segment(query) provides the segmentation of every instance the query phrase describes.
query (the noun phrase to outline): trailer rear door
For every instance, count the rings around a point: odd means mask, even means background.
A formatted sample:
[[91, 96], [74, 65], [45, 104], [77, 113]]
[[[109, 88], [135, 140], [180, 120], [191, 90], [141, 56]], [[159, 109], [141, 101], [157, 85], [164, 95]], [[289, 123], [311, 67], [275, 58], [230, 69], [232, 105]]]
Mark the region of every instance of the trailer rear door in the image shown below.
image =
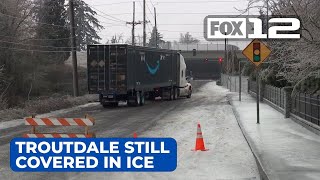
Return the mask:
[[105, 92], [110, 93], [114, 92], [121, 93], [126, 93], [127, 58], [127, 54], [126, 45], [89, 45], [87, 55], [88, 80], [88, 87], [89, 93], [94, 94]]
[[87, 51], [87, 62], [88, 82], [88, 89], [89, 93], [94, 94], [98, 93], [106, 89], [108, 76], [107, 77], [106, 70], [106, 66], [104, 65], [108, 64], [105, 52], [105, 46], [97, 45], [89, 45]]
[[109, 78], [108, 87], [109, 87], [108, 91], [111, 92], [116, 92], [122, 94], [126, 94], [127, 92], [127, 64], [127, 46], [125, 45], [114, 45], [110, 46], [109, 44], [109, 60], [110, 64], [107, 65], [109, 69], [108, 69], [110, 80]]

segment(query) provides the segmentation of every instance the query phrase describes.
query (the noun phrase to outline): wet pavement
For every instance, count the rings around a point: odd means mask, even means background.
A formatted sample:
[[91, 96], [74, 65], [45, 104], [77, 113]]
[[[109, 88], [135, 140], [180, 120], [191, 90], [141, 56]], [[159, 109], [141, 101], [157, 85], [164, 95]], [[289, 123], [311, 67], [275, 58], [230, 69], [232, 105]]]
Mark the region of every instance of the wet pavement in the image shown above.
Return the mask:
[[269, 179], [290, 180], [316, 180], [320, 179], [320, 136], [312, 132], [288, 118], [284, 118], [284, 115], [265, 103], [260, 103], [260, 124], [256, 124], [256, 100], [247, 94], [242, 94], [242, 102], [239, 102], [237, 93], [233, 93], [229, 99], [232, 99], [232, 103], [237, 115], [239, 116], [238, 119], [255, 154], [259, 159]]
[[[12, 126], [1, 130], [5, 133], [0, 140], [0, 179], [39, 180], [61, 180], [68, 179], [72, 180], [101, 179], [197, 179], [260, 179], [256, 164], [252, 153], [242, 134], [235, 118], [232, 112], [232, 109], [226, 98], [228, 92], [221, 87], [216, 86], [215, 82], [203, 81], [193, 81], [194, 93], [190, 99], [184, 98], [174, 101], [158, 101], [152, 102], [148, 101], [146, 105], [142, 107], [129, 107], [123, 106], [115, 108], [104, 108], [97, 103], [86, 107], [76, 108], [72, 111], [62, 112], [54, 117], [82, 117], [87, 113], [96, 119], [96, 125], [88, 131], [97, 133], [97, 137], [132, 137], [135, 131], [140, 137], [172, 137], [176, 139], [178, 143], [178, 165], [177, 170], [171, 173], [15, 173], [10, 169], [9, 160], [9, 143], [12, 138], [19, 137], [24, 133], [30, 131], [30, 127], [26, 127], [23, 125]], [[199, 121], [201, 123], [206, 145], [209, 151], [205, 152], [195, 152], [191, 151], [195, 144], [196, 126]], [[64, 132], [72, 132], [84, 129], [58, 127], [51, 131]], [[47, 129], [39, 129], [44, 132]]]

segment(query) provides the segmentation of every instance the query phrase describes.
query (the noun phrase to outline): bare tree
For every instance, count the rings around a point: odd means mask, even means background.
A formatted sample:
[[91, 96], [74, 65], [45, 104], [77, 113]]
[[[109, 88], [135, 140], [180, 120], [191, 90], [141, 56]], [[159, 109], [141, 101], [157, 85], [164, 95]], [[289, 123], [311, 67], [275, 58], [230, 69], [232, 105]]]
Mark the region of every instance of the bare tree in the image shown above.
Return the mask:
[[[267, 79], [271, 75], [275, 75], [278, 80], [284, 80], [292, 84], [295, 90], [304, 82], [314, 78], [320, 78], [320, 36], [320, 7], [319, 1], [313, 0], [269, 0], [270, 12], [269, 14], [276, 15], [294, 15], [301, 20], [302, 31], [300, 40], [276, 40], [268, 41], [268, 45], [271, 47], [272, 51], [271, 57], [269, 61], [269, 65], [264, 69], [262, 74], [264, 79]], [[249, 0], [249, 4], [247, 10], [254, 7], [259, 7], [265, 13], [266, 0]]]
[[113, 37], [109, 40], [107, 40], [106, 44], [112, 44], [123, 43], [124, 42], [123, 39], [123, 34], [118, 34], [120, 35], [114, 34], [116, 35], [112, 36]]
[[199, 41], [199, 40], [193, 37], [192, 36], [188, 31], [187, 33], [183, 34], [181, 32], [179, 42], [183, 44], [189, 44], [198, 43]]

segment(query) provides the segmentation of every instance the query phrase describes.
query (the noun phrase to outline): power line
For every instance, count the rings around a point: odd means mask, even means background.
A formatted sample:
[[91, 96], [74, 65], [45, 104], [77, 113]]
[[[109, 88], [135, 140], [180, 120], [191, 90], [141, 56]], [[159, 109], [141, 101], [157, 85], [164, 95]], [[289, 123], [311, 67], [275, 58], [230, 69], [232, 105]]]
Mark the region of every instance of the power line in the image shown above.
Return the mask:
[[63, 47], [49, 46], [38, 45], [28, 44], [21, 43], [15, 42], [6, 41], [0, 40], [0, 42], [9, 43], [10, 44], [23, 45], [27, 46], [42, 47], [52, 48], [56, 48], [67, 49], [65, 48], [71, 49], [71, 47]]
[[216, 12], [187, 12], [189, 13], [181, 12], [170, 12], [156, 13], [159, 14], [169, 14], [167, 15], [174, 14], [179, 14], [183, 15], [194, 14], [204, 14], [209, 15], [220, 14], [224, 13], [222, 14], [238, 13], [236, 12], [230, 12], [232, 11], [228, 12], [224, 11], [222, 12], [218, 12], [214, 11]]
[[16, 48], [2, 47], [0, 46], [1, 49], [5, 49], [19, 51], [23, 51], [34, 52], [38, 52], [53, 53], [57, 53], [68, 52], [72, 52], [70, 51], [53, 51], [39, 50], [24, 49], [22, 48]]
[[113, 3], [103, 4], [94, 4], [94, 6], [98, 6], [105, 5], [105, 6], [110, 5], [116, 5], [121, 4], [132, 3], [132, 1], [124, 1], [122, 2]]
[[112, 23], [103, 21], [99, 21], [99, 23], [107, 25], [116, 26], [120, 26], [118, 25], [122, 26], [126, 24], [125, 23], [119, 22]]
[[[148, 21], [146, 22], [148, 30], [150, 31], [148, 32], [152, 34], [152, 30], [151, 32], [149, 25], [150, 27], [149, 23], [151, 23], [152, 24], [149, 18], [148, 17], [147, 15], [146, 17]], [[142, 9], [143, 9], [142, 3], [139, 1], [139, 3]]]
[[175, 26], [186, 25], [184, 26], [193, 25], [191, 26], [195, 25], [199, 25], [203, 26], [203, 24], [189, 24], [185, 23], [187, 24], [159, 24], [162, 25]]
[[[70, 51], [58, 51], [52, 50], [54, 51], [39, 50], [24, 49], [22, 48], [17, 48], [1, 47], [0, 45], [0, 49], [5, 49], [17, 51], [22, 51], [37, 52], [52, 53], [59, 53], [68, 52], [72, 52]], [[79, 51], [76, 52], [79, 53], [87, 54], [87, 52]]]
[[90, 7], [101, 13], [106, 16], [113, 18], [114, 19], [112, 19], [105, 17], [106, 18], [110, 20], [123, 22], [127, 22], [123, 20], [115, 17], [111, 15], [104, 13], [106, 12], [101, 11], [98, 9], [92, 6], [88, 5]]
[[224, 3], [239, 2], [242, 0], [209, 0], [205, 1], [158, 1], [154, 3], [159, 4], [164, 4], [171, 3], [169, 4], [174, 3], [180, 3], [178, 4], [183, 3]]
[[[152, 14], [154, 20], [154, 18], [155, 18], [153, 13], [151, 11], [147, 3], [146, 4], [146, 5], [150, 13]], [[152, 26], [154, 26], [156, 25], [153, 25], [152, 20], [151, 22], [149, 18], [148, 18], [148, 14], [146, 12], [147, 16], [147, 17], [149, 21], [150, 22]], [[152, 36], [152, 30], [149, 29], [150, 32]], [[147, 27], [149, 28], [149, 26]], [[149, 25], [149, 24], [148, 23], [148, 25]], [[153, 27], [152, 27], [152, 28], [153, 28]]]
[[[184, 33], [180, 31], [176, 31], [164, 30], [160, 30], [158, 31], [162, 31], [170, 33], [174, 33], [178, 32], [179, 33]], [[200, 32], [199, 30], [199, 32], [195, 31], [187, 31], [185, 32], [193, 33], [204, 34], [204, 32]]]
[[[155, 4], [159, 4], [174, 3], [228, 3], [241, 2], [241, 0], [209, 0], [205, 1], [154, 1]], [[128, 3], [132, 3], [132, 1], [125, 1], [121, 2], [114, 3], [102, 4], [94, 4], [94, 6], [100, 6], [115, 5]], [[137, 1], [140, 2], [142, 1]], [[154, 7], [154, 4], [153, 5]]]
[[120, 21], [119, 21], [112, 19], [109, 18], [104, 16], [97, 13], [96, 15], [108, 20], [110, 20], [116, 22], [122, 22]]
[[153, 13], [151, 12], [150, 8], [146, 2], [146, 5], [150, 13], [153, 17], [154, 18], [155, 18]]
[[[89, 6], [103, 14], [106, 15], [105, 16], [101, 16], [103, 15], [97, 14], [97, 15], [104, 18], [108, 20], [110, 20], [118, 22], [125, 22], [123, 23], [127, 22], [118, 18], [116, 18], [103, 12], [91, 6]], [[67, 26], [57, 25], [51, 24], [40, 22], [34, 22], [37, 24], [41, 24], [50, 26], [59, 27], [65, 28], [68, 26], [66, 25]], [[17, 19], [25, 20], [25, 18], [14, 16], [6, 14], [0, 12], [0, 16], [1, 15]], [[116, 19], [112, 19], [107, 17], [104, 17], [107, 16], [109, 16], [114, 18]]]
[[[62, 38], [48, 39], [40, 39], [34, 38], [20, 40], [23, 41], [52, 41], [61, 40], [70, 39], [74, 37], [69, 37], [67, 38]], [[0, 35], [0, 37], [14, 38], [17, 36], [10, 36]]]
[[135, 46], [135, 26], [142, 23], [140, 22], [142, 21], [135, 21], [135, 1], [133, 1], [133, 18], [131, 22], [126, 22], [126, 24], [128, 24], [132, 25], [132, 45]]
[[[204, 37], [202, 36], [191, 36], [194, 38], [200, 39], [204, 39]], [[179, 39], [179, 37], [175, 38], [171, 37], [167, 38], [163, 38], [166, 39]], [[126, 37], [130, 37], [128, 36], [122, 36], [125, 38]], [[137, 37], [139, 36], [134, 36]]]
[[[229, 14], [227, 15], [234, 13], [238, 13], [234, 11], [232, 12], [233, 11], [228, 12], [224, 11], [225, 12], [218, 12], [214, 11], [216, 12], [187, 12], [189, 13], [181, 12], [161, 12], [156, 14], [159, 15], [157, 14], [168, 15], [175, 14], [180, 15], [178, 14], [182, 15], [186, 15], [201, 14], [211, 15], [218, 14]], [[111, 13], [113, 14], [109, 14], [112, 15], [128, 15], [132, 13]], [[153, 16], [153, 13], [145, 13], [148, 14], [152, 14]], [[136, 12], [139, 13], [143, 13], [141, 12]]]
[[152, 1], [153, 0], [150, 0], [150, 1], [152, 5], [154, 9], [155, 7], [155, 6]]
[[56, 41], [60, 40], [71, 39], [75, 37], [69, 37], [67, 38], [63, 38], [49, 39], [26, 39], [26, 41]]
[[[18, 19], [24, 20], [27, 18], [18, 17], [6, 14], [0, 12], [0, 16], [1, 15], [13, 18]], [[34, 23], [41, 24], [52, 26], [61, 27], [66, 28], [66, 26], [58, 25], [51, 24], [40, 22], [36, 22]]]

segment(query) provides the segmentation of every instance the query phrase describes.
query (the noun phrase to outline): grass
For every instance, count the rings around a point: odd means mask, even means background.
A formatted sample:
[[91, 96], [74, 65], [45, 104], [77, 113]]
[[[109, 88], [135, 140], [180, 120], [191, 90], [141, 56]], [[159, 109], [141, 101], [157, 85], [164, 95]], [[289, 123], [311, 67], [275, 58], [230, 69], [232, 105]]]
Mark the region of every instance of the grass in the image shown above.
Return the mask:
[[51, 97], [44, 99], [33, 100], [25, 102], [24, 107], [18, 108], [12, 108], [1, 110], [0, 111], [0, 122], [23, 118], [27, 116], [46, 113], [53, 111], [72, 107], [88, 103], [88, 102], [92, 102], [96, 100], [96, 96], [94, 95], [87, 95], [76, 97], [68, 96], [70, 95], [58, 96], [56, 95], [55, 97]]

